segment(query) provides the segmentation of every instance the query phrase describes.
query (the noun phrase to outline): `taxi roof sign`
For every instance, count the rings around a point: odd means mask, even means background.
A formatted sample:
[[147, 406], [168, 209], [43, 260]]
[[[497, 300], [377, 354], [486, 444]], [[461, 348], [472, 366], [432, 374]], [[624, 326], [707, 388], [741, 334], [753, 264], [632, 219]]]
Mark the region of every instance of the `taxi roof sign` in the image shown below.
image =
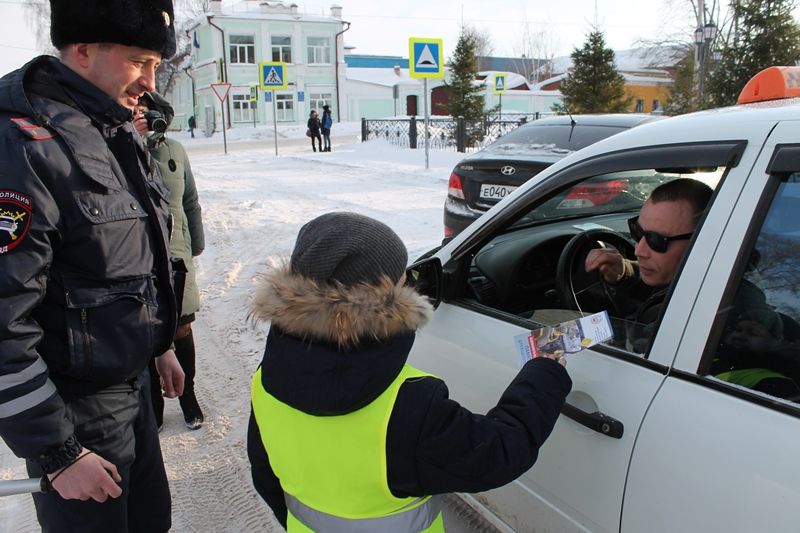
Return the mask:
[[736, 103], [742, 104], [795, 97], [800, 97], [800, 67], [784, 66], [773, 66], [762, 70], [750, 79], [742, 90]]

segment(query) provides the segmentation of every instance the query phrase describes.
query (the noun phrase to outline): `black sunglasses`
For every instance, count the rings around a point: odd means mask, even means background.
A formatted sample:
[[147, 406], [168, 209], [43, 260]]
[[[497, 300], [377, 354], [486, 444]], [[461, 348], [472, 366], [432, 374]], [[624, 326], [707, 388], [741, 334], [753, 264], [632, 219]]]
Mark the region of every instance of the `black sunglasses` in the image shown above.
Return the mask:
[[652, 231], [645, 231], [640, 225], [638, 221], [638, 216], [631, 218], [627, 220], [631, 236], [637, 244], [644, 236], [647, 245], [655, 252], [664, 254], [667, 250], [670, 242], [680, 240], [686, 240], [692, 238], [693, 232], [672, 236], [665, 236], [659, 233]]

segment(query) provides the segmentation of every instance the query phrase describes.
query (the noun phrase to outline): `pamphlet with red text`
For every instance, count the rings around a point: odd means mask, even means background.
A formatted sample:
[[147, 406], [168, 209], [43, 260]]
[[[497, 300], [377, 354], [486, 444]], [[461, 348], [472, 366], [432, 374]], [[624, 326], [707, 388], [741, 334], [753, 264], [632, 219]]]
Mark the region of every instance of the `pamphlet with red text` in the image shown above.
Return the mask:
[[533, 358], [544, 356], [566, 356], [610, 339], [614, 337], [607, 311], [598, 313], [577, 319], [564, 322], [551, 326], [545, 326], [514, 337], [521, 365]]

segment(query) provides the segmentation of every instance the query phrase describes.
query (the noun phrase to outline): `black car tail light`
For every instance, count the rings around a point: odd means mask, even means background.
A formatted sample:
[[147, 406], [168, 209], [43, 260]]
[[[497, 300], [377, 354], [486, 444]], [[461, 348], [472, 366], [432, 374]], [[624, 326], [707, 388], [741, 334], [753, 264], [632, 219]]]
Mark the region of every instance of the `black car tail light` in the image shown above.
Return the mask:
[[461, 200], [465, 200], [465, 196], [464, 194], [460, 176], [453, 171], [450, 176], [448, 186], [448, 195], [451, 197], [456, 198]]

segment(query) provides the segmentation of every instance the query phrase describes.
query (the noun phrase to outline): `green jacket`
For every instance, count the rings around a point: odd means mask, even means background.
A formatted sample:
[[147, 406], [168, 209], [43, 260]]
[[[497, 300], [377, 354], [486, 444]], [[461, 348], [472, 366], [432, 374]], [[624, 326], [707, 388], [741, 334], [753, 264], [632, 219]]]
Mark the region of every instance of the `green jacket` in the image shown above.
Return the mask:
[[[204, 235], [202, 223], [201, 208], [194, 179], [185, 149], [178, 141], [166, 137], [162, 134], [153, 134], [147, 139], [151, 155], [158, 164], [165, 183], [170, 191], [169, 206], [173, 221], [172, 232], [170, 240], [170, 255], [184, 259], [187, 267], [187, 273], [181, 312], [183, 317], [199, 311], [199, 295], [192, 258], [201, 254], [204, 248]], [[170, 161], [174, 161], [173, 171], [171, 168]]]

